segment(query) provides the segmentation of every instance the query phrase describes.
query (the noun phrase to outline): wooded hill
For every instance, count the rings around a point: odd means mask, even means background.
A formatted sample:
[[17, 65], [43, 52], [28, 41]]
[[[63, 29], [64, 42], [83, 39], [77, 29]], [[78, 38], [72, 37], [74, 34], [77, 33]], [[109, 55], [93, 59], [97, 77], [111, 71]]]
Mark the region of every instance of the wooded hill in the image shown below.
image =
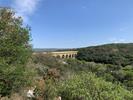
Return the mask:
[[109, 44], [97, 46], [88, 47], [79, 49], [77, 50], [79, 51], [77, 57], [79, 60], [92, 61], [99, 63], [112, 64], [125, 66], [128, 65], [133, 65], [133, 43], [120, 43], [116, 44]]

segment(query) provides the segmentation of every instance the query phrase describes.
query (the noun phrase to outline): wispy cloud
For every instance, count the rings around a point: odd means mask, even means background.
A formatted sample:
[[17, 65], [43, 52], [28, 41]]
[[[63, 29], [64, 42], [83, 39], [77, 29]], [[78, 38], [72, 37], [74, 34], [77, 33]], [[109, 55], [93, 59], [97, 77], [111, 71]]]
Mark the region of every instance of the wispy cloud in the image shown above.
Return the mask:
[[119, 29], [122, 33], [123, 32], [128, 30], [128, 27], [124, 27]]
[[88, 8], [85, 6], [80, 7], [83, 9], [84, 9]]
[[124, 43], [129, 42], [125, 39], [115, 38], [111, 38], [110, 37], [109, 42], [114, 43]]
[[34, 13], [37, 8], [37, 6], [40, 1], [41, 0], [13, 0], [13, 4], [12, 2], [11, 6], [14, 10], [15, 8], [16, 13], [17, 11], [17, 16], [22, 16], [25, 22], [27, 22], [28, 21], [30, 16]]

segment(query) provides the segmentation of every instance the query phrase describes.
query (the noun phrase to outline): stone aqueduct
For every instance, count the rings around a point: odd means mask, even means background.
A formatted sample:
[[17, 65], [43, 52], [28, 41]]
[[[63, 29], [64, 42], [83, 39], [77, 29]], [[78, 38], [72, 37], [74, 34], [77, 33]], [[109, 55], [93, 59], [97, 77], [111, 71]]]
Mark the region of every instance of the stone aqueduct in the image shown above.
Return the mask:
[[52, 56], [59, 58], [75, 58], [77, 54], [77, 51], [62, 51], [60, 52], [51, 52]]
[[[40, 53], [45, 55], [48, 54], [54, 57], [61, 58], [61, 59], [70, 58], [75, 58], [77, 56], [77, 52], [79, 51], [57, 51], [53, 52], [42, 52]], [[33, 53], [34, 55], [39, 53]]]

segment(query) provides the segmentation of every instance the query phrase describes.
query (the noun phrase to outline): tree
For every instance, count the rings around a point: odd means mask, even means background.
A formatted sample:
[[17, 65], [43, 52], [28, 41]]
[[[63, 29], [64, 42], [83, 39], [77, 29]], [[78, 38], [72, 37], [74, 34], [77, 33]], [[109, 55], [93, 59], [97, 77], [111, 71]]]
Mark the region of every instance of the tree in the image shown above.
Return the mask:
[[21, 17], [17, 17], [15, 16], [15, 12], [10, 9], [5, 8], [1, 8], [0, 11], [0, 93], [3, 97], [4, 95], [8, 95], [14, 90], [18, 90], [21, 86], [25, 84], [26, 81], [24, 81], [25, 79], [24, 74], [25, 76], [25, 67], [24, 67], [27, 62], [27, 61], [30, 56], [31, 48], [29, 44], [30, 38], [30, 29], [27, 25], [26, 28], [23, 24], [23, 21]]
[[30, 32], [29, 34], [30, 28], [28, 27], [24, 27], [22, 22], [23, 22], [22, 18], [20, 17], [15, 17], [15, 13], [12, 10], [8, 9], [1, 9], [0, 12], [0, 60], [4, 61], [8, 64], [13, 64], [17, 63], [24, 64], [29, 56], [28, 54], [29, 50], [29, 45], [28, 45], [30, 38]]

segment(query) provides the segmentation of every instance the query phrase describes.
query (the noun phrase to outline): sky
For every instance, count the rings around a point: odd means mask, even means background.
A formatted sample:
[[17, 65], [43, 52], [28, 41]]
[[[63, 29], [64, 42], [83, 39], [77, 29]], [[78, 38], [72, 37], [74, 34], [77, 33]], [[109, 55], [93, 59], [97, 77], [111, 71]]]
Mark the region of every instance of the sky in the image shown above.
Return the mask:
[[16, 13], [17, 16], [22, 16], [24, 20], [24, 23], [29, 25], [31, 28], [31, 36], [32, 40], [31, 42], [34, 48], [77, 48], [103, 44], [112, 43], [129, 43], [133, 42], [133, 0], [0, 0], [0, 6], [3, 7], [10, 7], [14, 9]]

